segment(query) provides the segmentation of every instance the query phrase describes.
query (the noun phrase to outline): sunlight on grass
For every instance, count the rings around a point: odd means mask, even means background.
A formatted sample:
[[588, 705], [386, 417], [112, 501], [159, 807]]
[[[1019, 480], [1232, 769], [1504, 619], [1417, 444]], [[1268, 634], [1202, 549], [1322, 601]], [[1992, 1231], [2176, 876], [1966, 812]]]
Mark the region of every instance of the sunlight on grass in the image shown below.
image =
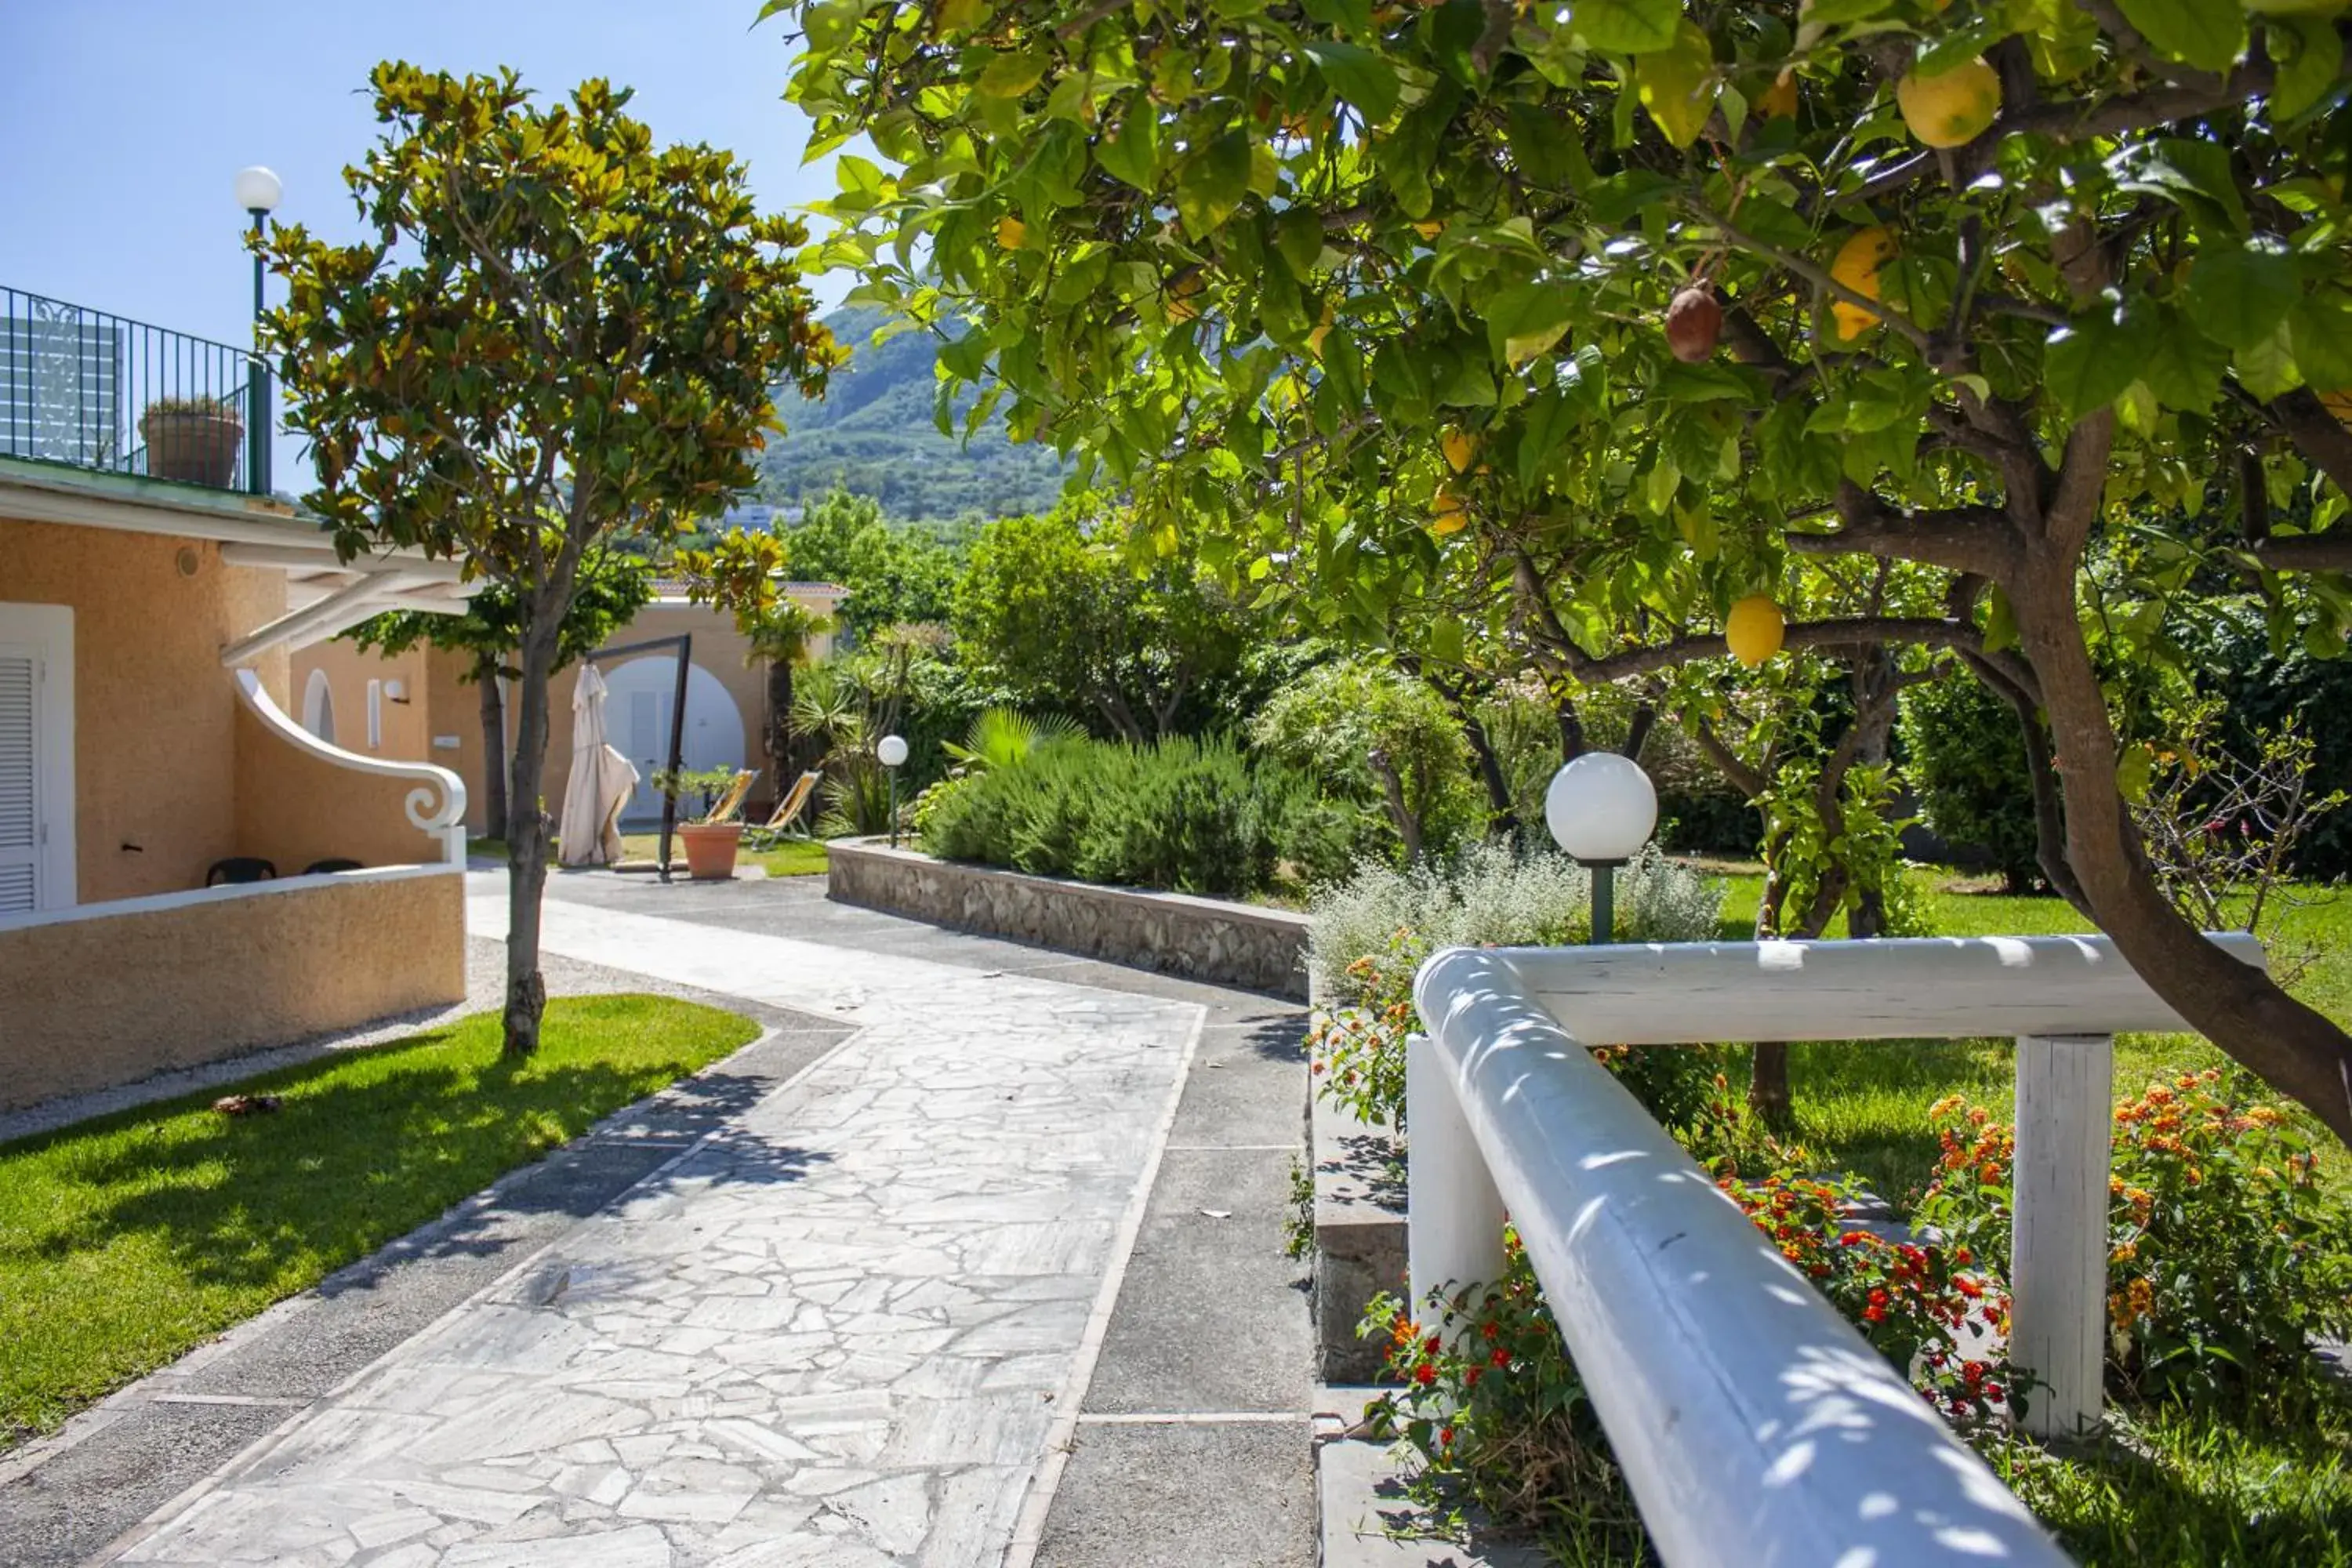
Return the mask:
[[824, 873], [827, 868], [827, 852], [824, 842], [812, 840], [784, 841], [772, 850], [747, 854], [746, 858], [762, 867], [770, 877], [787, 877]]
[[551, 1002], [540, 1054], [520, 1066], [501, 1059], [499, 1017], [485, 1013], [376, 1048], [337, 1056], [245, 1080], [239, 1090], [282, 1097], [278, 1112], [230, 1118], [209, 1109], [218, 1090], [119, 1113], [0, 1147], [0, 1443], [52, 1427], [78, 1408], [429, 1220], [499, 1175], [583, 1132], [598, 1120], [751, 1041], [760, 1026], [732, 1013], [665, 998], [610, 996]]
[[[1798, 1137], [1825, 1164], [1853, 1171], [1898, 1205], [1925, 1181], [1937, 1151], [1926, 1112], [1934, 1100], [1958, 1091], [2007, 1119], [2014, 1110], [2013, 1047], [2006, 1038], [1965, 1041], [1810, 1042], [1791, 1046], [1790, 1071]], [[2306, 955], [2312, 962], [2293, 987], [2301, 999], [2340, 1021], [2352, 1017], [2352, 904], [2333, 889], [2305, 889], [2299, 894], [2311, 901], [2281, 916], [2271, 944], [2283, 967]], [[1925, 898], [1934, 935], [2032, 935], [2087, 932], [2095, 929], [2062, 900], [1948, 890], [1948, 871], [1915, 870]], [[2203, 1038], [2189, 1035], [2125, 1035], [2116, 1040], [2116, 1079], [2118, 1092], [2135, 1091], [2153, 1079], [2229, 1062]], [[1727, 941], [1749, 937], [1763, 884], [1760, 875], [1728, 875], [1722, 931]], [[2296, 1109], [2296, 1121], [2320, 1152], [2323, 1181], [2352, 1188], [2352, 1158], [2313, 1118]]]

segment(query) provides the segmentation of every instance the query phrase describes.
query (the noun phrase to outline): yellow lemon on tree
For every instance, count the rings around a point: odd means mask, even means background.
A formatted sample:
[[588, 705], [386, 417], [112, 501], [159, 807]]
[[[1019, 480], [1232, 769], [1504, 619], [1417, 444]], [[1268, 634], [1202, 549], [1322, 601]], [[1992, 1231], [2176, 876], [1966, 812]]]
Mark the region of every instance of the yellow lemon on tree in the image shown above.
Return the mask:
[[1478, 441], [1475, 434], [1457, 428], [1449, 428], [1444, 433], [1441, 442], [1442, 450], [1450, 468], [1457, 474], [1469, 468], [1477, 450]]
[[1757, 668], [1782, 648], [1786, 626], [1781, 609], [1769, 595], [1758, 594], [1744, 597], [1733, 605], [1726, 619], [1725, 637], [1732, 656], [1746, 668]]
[[[1843, 245], [1830, 270], [1833, 280], [1873, 301], [1881, 298], [1880, 268], [1898, 252], [1893, 233], [1881, 226], [1858, 231]], [[1832, 311], [1839, 342], [1851, 342], [1880, 321], [1874, 312], [1843, 300], [1832, 300]]]
[[1017, 217], [1007, 216], [999, 218], [995, 226], [995, 240], [1003, 249], [1013, 250], [1020, 248], [1025, 240], [1025, 224]]
[[1465, 528], [1468, 520], [1467, 505], [1460, 496], [1449, 490], [1441, 489], [1437, 494], [1432, 510], [1432, 531], [1440, 536], [1449, 535]]
[[1309, 353], [1319, 359], [1322, 353], [1324, 343], [1331, 330], [1335, 317], [1335, 310], [1333, 301], [1327, 300], [1323, 306], [1318, 324], [1310, 331], [1307, 339]]
[[1896, 86], [1896, 100], [1905, 123], [1916, 140], [1931, 148], [1954, 148], [1969, 143], [1990, 126], [2001, 108], [2002, 95], [1999, 74], [1980, 57], [1933, 75], [1923, 75], [1916, 68], [1902, 76]]
[[1200, 270], [1195, 267], [1172, 280], [1168, 289], [1167, 314], [1173, 321], [1191, 321], [1199, 315], [1199, 308], [1192, 297], [1200, 293], [1203, 286]]

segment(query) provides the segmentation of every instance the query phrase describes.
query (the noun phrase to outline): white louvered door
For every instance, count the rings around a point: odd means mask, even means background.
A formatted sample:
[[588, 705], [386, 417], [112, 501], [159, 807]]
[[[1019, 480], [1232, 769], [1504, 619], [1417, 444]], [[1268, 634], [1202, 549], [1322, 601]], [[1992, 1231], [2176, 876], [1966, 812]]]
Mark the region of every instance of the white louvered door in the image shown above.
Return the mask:
[[0, 604], [0, 916], [70, 906], [76, 902], [72, 784], [72, 612], [67, 607]]
[[39, 691], [42, 661], [39, 650], [20, 645], [0, 645], [0, 915], [42, 908], [45, 854], [39, 748], [41, 723]]

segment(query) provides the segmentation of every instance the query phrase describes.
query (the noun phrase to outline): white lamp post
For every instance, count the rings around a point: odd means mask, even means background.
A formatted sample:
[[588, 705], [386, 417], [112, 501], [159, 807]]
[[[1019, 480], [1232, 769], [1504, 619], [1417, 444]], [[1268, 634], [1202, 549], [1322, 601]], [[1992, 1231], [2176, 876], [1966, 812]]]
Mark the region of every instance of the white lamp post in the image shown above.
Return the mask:
[[1590, 870], [1592, 877], [1592, 941], [1608, 943], [1613, 937], [1613, 871], [1641, 848], [1655, 828], [1658, 801], [1647, 774], [1632, 759], [1614, 752], [1591, 752], [1576, 757], [1557, 772], [1545, 795], [1545, 815], [1548, 827], [1562, 849]]
[[887, 772], [889, 785], [890, 843], [893, 847], [898, 846], [898, 822], [897, 805], [897, 771], [908, 758], [908, 746], [904, 738], [894, 733], [882, 738], [877, 745], [877, 756]]
[[271, 416], [268, 373], [261, 355], [260, 320], [265, 305], [265, 263], [258, 245], [267, 219], [282, 197], [282, 183], [272, 170], [257, 164], [239, 171], [234, 181], [234, 199], [252, 217], [254, 243], [254, 302], [256, 354], [248, 368], [247, 490], [262, 496], [270, 493]]

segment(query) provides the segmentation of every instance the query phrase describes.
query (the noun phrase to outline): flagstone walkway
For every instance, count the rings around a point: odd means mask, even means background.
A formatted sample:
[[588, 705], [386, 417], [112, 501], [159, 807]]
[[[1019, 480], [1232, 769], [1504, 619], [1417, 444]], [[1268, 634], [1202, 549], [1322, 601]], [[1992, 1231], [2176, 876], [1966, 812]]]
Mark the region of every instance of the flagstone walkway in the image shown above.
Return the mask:
[[[424, 1565], [919, 1565], [968, 1568], [1037, 1541], [1040, 1468], [1069, 1440], [1204, 1016], [1200, 1005], [568, 902], [548, 902], [549, 952], [841, 1020], [857, 1030], [793, 1082], [726, 1122], [622, 1200], [393, 1352], [138, 1531], [114, 1560], [126, 1563]], [[469, 911], [477, 934], [502, 930], [501, 901], [485, 896]]]

